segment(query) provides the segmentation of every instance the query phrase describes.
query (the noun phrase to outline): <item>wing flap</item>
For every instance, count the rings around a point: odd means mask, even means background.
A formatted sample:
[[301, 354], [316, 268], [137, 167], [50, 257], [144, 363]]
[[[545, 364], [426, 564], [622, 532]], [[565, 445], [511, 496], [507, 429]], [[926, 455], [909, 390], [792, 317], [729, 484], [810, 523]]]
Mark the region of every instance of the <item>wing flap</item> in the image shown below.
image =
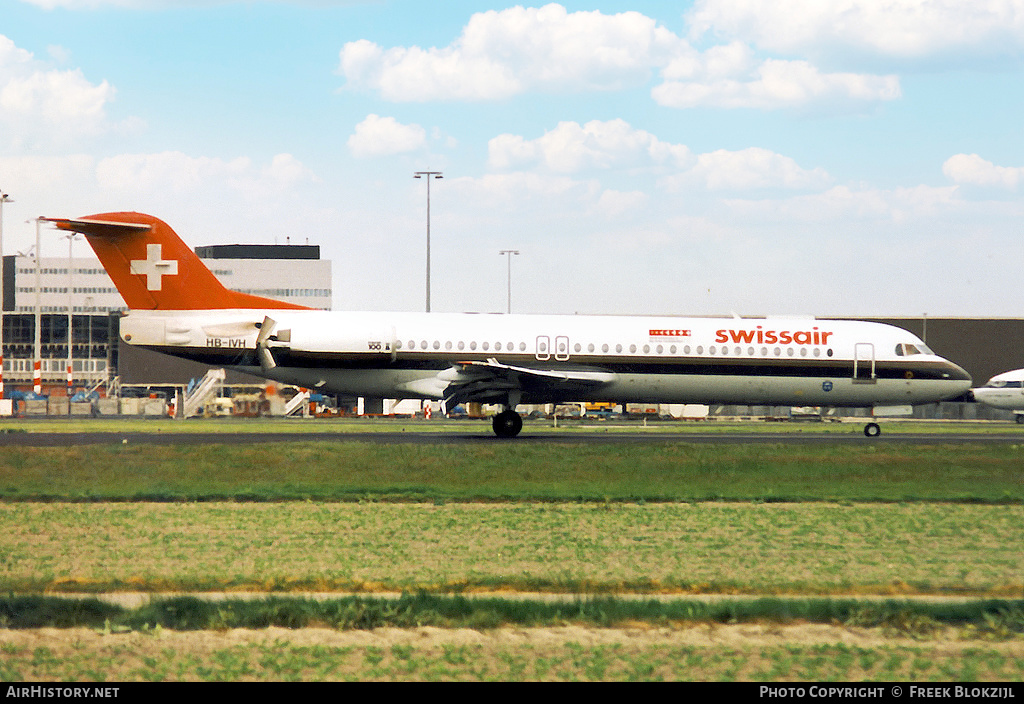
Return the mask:
[[567, 394], [580, 394], [585, 397], [590, 392], [613, 382], [617, 378], [614, 373], [601, 370], [583, 369], [560, 369], [538, 368], [504, 364], [493, 358], [484, 361], [473, 361], [461, 362], [440, 373], [438, 378], [448, 383], [444, 395], [444, 405], [449, 408], [459, 403], [472, 402], [506, 402], [510, 399], [526, 396], [541, 398], [558, 398]]
[[463, 368], [479, 371], [486, 370], [491, 373], [500, 373], [507, 374], [511, 373], [524, 375], [528, 377], [555, 381], [591, 383], [600, 385], [612, 382], [617, 377], [614, 373], [601, 370], [542, 369], [503, 364], [491, 358], [484, 362], [472, 361], [460, 363]]

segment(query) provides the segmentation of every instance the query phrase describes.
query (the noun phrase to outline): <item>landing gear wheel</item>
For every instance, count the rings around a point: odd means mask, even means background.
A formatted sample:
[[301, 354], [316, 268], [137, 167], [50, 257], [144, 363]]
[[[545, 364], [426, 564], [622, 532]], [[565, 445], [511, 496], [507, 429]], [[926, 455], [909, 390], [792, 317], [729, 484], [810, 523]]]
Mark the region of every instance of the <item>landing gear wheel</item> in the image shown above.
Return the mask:
[[876, 437], [881, 434], [881, 430], [880, 426], [876, 423], [871, 422], [867, 424], [864, 429], [864, 435], [868, 437]]
[[513, 438], [517, 436], [522, 428], [523, 422], [518, 413], [513, 410], [508, 410], [498, 413], [493, 419], [492, 424], [493, 430], [496, 436], [502, 438]]

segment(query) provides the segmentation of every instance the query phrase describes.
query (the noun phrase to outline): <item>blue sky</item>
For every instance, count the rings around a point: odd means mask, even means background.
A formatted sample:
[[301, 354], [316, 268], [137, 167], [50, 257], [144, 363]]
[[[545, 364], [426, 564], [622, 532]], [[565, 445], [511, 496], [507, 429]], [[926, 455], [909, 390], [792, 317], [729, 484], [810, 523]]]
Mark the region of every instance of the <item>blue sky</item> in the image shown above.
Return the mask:
[[[167, 221], [189, 244], [294, 242], [318, 244], [334, 266], [334, 306], [340, 310], [422, 310], [424, 297], [425, 185], [412, 172], [443, 170], [445, 179], [432, 184], [432, 308], [436, 311], [504, 311], [507, 248], [522, 252], [513, 262], [513, 311], [531, 313], [974, 316], [1023, 316], [1024, 294], [1017, 272], [1024, 264], [1024, 0], [848, 0], [564, 2], [557, 4], [330, 0], [186, 2], [171, 0], [0, 0], [0, 187], [15, 200], [4, 209], [4, 252], [25, 251], [34, 241], [34, 216], [76, 216], [112, 210], [146, 211]], [[52, 232], [43, 254], [66, 251]]]

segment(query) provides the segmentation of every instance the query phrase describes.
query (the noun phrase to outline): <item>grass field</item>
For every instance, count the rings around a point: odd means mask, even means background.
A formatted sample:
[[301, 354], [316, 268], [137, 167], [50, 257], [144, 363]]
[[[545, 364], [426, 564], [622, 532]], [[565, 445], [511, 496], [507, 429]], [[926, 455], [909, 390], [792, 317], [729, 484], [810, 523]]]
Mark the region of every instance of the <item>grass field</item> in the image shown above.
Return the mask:
[[[680, 439], [620, 444], [586, 443], [587, 427], [550, 429], [580, 435], [580, 442], [393, 445], [355, 441], [315, 441], [315, 433], [264, 446], [216, 444], [185, 446], [115, 444], [89, 447], [0, 447], [0, 593], [147, 591], [254, 591], [292, 595], [314, 592], [461, 594], [553, 593], [598, 599], [628, 592], [663, 596], [659, 606], [607, 620], [560, 616], [533, 623], [499, 618], [473, 599], [465, 621], [435, 621], [437, 608], [408, 622], [376, 621], [372, 632], [317, 616], [297, 630], [262, 627], [218, 617], [190, 634], [148, 616], [123, 622], [116, 617], [54, 631], [25, 629], [10, 619], [28, 612], [24, 602], [13, 602], [0, 635], [0, 680], [251, 679], [464, 679], [1019, 680], [1024, 673], [1024, 555], [1024, 444], [687, 444], [685, 424], [674, 424]], [[905, 609], [880, 620], [863, 611], [819, 619], [787, 611], [744, 608], [767, 594], [798, 597], [949, 595], [990, 600], [996, 610], [959, 623]], [[731, 616], [666, 616], [666, 601], [695, 594], [741, 595]], [[239, 432], [237, 424], [141, 421], [132, 430]], [[395, 423], [332, 424], [256, 423], [245, 429], [380, 427], [395, 431]], [[33, 421], [5, 429], [15, 432], [54, 432], [54, 424]], [[69, 432], [110, 428], [71, 420], [56, 426]], [[750, 424], [721, 424], [715, 432], [751, 432]], [[58, 615], [76, 608], [61, 600], [54, 609]], [[997, 424], [996, 433], [1019, 432], [1014, 426]], [[948, 424], [921, 424], [940, 435]]]
[[[598, 598], [550, 603], [497, 598], [472, 600], [421, 595], [390, 599], [359, 597], [318, 600], [284, 597], [203, 601], [188, 597], [166, 598], [130, 610], [95, 600], [65, 601], [42, 597], [0, 599], [0, 620], [15, 630], [0, 631], [0, 681], [251, 680], [554, 680], [903, 681], [1016, 682], [1024, 665], [1019, 639], [1024, 602], [911, 603], [893, 600], [866, 604], [855, 600], [637, 601]], [[37, 623], [60, 627], [32, 629]]]
[[137, 590], [142, 591], [298, 591], [506, 590], [583, 593], [898, 594], [961, 594], [1022, 597], [1024, 593], [1020, 545], [1024, 544], [1024, 506], [959, 504], [701, 503], [621, 504], [587, 503], [318, 503], [0, 503], [0, 592]]
[[349, 441], [320, 442], [304, 437], [294, 443], [173, 445], [127, 444], [69, 447], [0, 447], [0, 500], [67, 501], [199, 501], [222, 500], [269, 501], [291, 500], [488, 501], [928, 501], [1024, 504], [1020, 467], [1024, 466], [1024, 444], [881, 445], [868, 442], [854, 445], [722, 444], [655, 441], [618, 444], [594, 443], [524, 443], [396, 444]]
[[13, 632], [0, 643], [0, 681], [101, 682], [148, 681], [569, 681], [924, 682], [1019, 682], [1024, 660], [1019, 649], [989, 642], [921, 641], [908, 638], [883, 639], [855, 631], [802, 627], [788, 638], [775, 627], [725, 625], [698, 628], [610, 629], [559, 628], [549, 629], [382, 629], [371, 631], [261, 629], [187, 633], [160, 631], [109, 634], [87, 629], [70, 629], [65, 632]]
[[[430, 420], [396, 417], [284, 418], [192, 418], [187, 420], [137, 416], [88, 418], [68, 416], [4, 418], [0, 421], [0, 433], [69, 432], [232, 433], [291, 433], [304, 436], [321, 434], [395, 432], [478, 434], [485, 437], [492, 436], [490, 418], [452, 419], [437, 417]], [[727, 434], [750, 433], [777, 435], [809, 433], [842, 436], [848, 435], [861, 436], [864, 424], [871, 418], [846, 417], [828, 422], [770, 422], [723, 417], [697, 421], [683, 421], [655, 419], [595, 419], [585, 418], [524, 418], [524, 434], [589, 437], [597, 434], [616, 433], [674, 435], [684, 440], [687, 435], [715, 433]], [[885, 436], [911, 433], [940, 435], [952, 433], [1020, 437], [1024, 443], [1024, 427], [1012, 422], [880, 419]]]

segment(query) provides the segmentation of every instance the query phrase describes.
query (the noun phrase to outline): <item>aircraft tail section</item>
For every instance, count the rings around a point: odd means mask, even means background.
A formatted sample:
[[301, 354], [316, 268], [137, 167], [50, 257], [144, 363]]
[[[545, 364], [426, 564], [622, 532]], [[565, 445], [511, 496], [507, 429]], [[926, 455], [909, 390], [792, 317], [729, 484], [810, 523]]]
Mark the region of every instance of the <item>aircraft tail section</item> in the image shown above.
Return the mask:
[[304, 306], [228, 290], [166, 223], [150, 215], [132, 212], [115, 212], [87, 216], [76, 219], [43, 218], [62, 230], [84, 234], [86, 238], [130, 309], [170, 310], [255, 309], [304, 309]]

